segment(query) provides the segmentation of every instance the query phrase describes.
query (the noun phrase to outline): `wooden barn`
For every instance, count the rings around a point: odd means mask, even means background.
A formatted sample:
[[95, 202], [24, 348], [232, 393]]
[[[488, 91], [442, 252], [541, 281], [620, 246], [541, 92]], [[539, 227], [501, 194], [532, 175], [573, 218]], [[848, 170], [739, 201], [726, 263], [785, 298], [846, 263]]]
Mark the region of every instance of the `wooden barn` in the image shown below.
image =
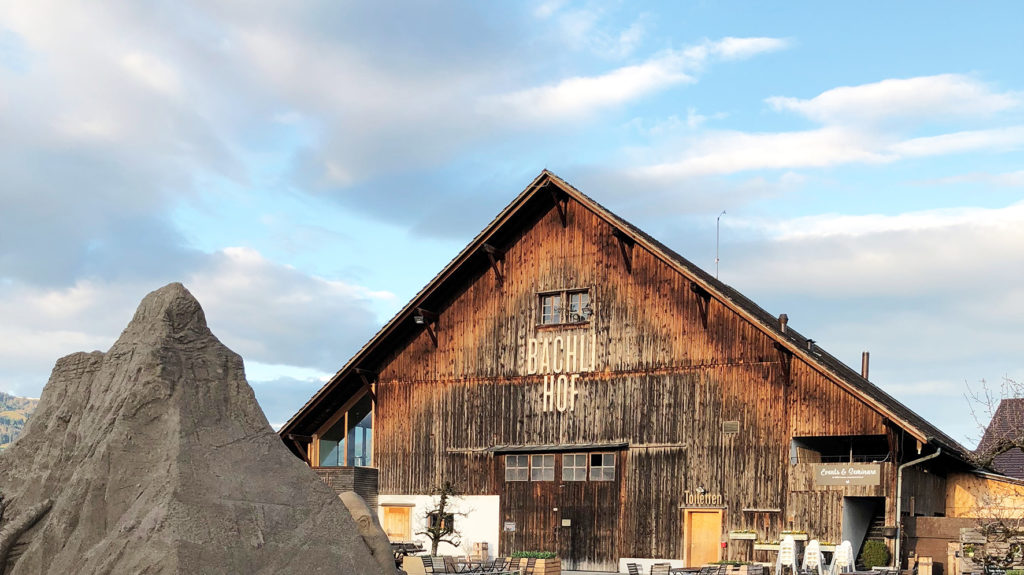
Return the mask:
[[940, 516], [946, 513], [946, 473], [967, 468], [963, 447], [786, 324], [786, 317], [770, 313], [545, 170], [345, 365], [279, 432], [287, 445], [339, 489], [357, 488], [373, 498], [391, 538], [416, 539], [417, 525], [429, 520], [426, 498], [445, 481], [455, 486], [470, 503], [459, 518], [465, 542], [488, 543], [491, 556], [519, 550], [552, 550], [560, 556], [563, 568], [617, 571], [623, 558], [671, 558], [692, 566], [722, 559], [773, 561], [772, 545], [787, 531], [826, 542], [880, 538], [895, 548], [897, 516]]

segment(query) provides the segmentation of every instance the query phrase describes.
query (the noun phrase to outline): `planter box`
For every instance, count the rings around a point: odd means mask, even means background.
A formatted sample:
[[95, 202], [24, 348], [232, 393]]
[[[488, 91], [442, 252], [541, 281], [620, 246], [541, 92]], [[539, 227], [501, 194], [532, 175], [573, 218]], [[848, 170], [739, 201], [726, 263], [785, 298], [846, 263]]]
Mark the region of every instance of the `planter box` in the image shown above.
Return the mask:
[[[560, 558], [552, 558], [550, 559], [537, 559], [535, 566], [534, 575], [561, 575], [561, 567]], [[514, 570], [519, 569], [524, 571], [527, 563], [527, 558], [509, 558], [511, 562], [510, 569]]]
[[753, 547], [755, 551], [779, 551], [780, 547], [780, 544], [759, 543], [755, 543]]
[[835, 551], [837, 546], [835, 545], [831, 545], [821, 544], [819, 547], [820, 551], [825, 552], [833, 552]]
[[728, 537], [733, 540], [756, 540], [758, 534], [751, 532], [742, 532], [730, 531]]
[[787, 536], [791, 536], [795, 541], [804, 541], [808, 540], [808, 533], [788, 533], [784, 532], [779, 535], [780, 540]]

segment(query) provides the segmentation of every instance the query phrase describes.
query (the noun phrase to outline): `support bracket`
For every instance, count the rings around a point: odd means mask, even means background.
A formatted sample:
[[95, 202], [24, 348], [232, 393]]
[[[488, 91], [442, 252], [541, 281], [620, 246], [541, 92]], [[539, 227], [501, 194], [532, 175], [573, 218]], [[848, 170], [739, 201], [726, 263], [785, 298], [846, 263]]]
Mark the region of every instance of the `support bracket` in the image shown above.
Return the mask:
[[710, 293], [696, 283], [691, 281], [690, 286], [690, 290], [697, 295], [697, 299], [698, 309], [702, 325], [705, 330], [708, 328], [708, 312], [710, 297]]
[[775, 343], [774, 346], [778, 354], [782, 371], [783, 379], [783, 383], [787, 386], [791, 384], [791, 379], [792, 353], [782, 345], [779, 343]]
[[483, 243], [483, 251], [486, 253], [499, 285], [503, 284], [504, 252], [489, 244]]
[[632, 274], [633, 264], [633, 250], [635, 242], [633, 240], [620, 230], [615, 229], [613, 233], [614, 237], [617, 239], [626, 269], [628, 274]]
[[438, 339], [433, 326], [437, 321], [438, 315], [422, 308], [416, 308], [414, 318], [415, 322], [424, 326], [436, 349], [438, 346]]
[[553, 186], [547, 186], [550, 192], [554, 201], [555, 206], [558, 212], [563, 228], [567, 227], [567, 211], [568, 199], [566, 195], [560, 192]]
[[378, 374], [372, 371], [359, 368], [354, 368], [354, 372], [359, 375], [362, 381], [362, 385], [361, 389], [365, 389], [372, 401], [373, 405], [377, 406], [377, 398], [373, 390], [372, 383], [377, 381]]

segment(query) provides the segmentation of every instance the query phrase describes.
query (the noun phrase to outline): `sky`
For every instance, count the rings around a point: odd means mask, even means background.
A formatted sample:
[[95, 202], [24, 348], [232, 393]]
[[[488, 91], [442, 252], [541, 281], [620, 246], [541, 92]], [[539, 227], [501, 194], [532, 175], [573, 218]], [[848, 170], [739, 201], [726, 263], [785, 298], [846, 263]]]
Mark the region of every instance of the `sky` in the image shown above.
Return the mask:
[[112, 346], [144, 294], [172, 281], [182, 281], [202, 303], [213, 333], [245, 358], [247, 376], [272, 424], [284, 422], [545, 167], [713, 274], [734, 287], [858, 370], [862, 350], [871, 352], [871, 380], [961, 442], [973, 447], [979, 435], [964, 392], [1024, 375], [1024, 37], [1024, 4], [1017, 2], [407, 2], [295, 1], [291, 2], [0, 0], [0, 391], [38, 397], [58, 356]]

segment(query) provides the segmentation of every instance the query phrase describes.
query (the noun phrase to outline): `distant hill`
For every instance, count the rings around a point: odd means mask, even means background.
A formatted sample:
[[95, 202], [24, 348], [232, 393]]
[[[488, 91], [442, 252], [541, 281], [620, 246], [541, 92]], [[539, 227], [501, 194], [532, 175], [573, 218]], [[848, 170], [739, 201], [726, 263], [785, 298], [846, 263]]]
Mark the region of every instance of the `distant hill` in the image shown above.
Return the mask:
[[20, 435], [26, 423], [38, 404], [38, 399], [17, 397], [0, 391], [0, 449], [3, 449]]

